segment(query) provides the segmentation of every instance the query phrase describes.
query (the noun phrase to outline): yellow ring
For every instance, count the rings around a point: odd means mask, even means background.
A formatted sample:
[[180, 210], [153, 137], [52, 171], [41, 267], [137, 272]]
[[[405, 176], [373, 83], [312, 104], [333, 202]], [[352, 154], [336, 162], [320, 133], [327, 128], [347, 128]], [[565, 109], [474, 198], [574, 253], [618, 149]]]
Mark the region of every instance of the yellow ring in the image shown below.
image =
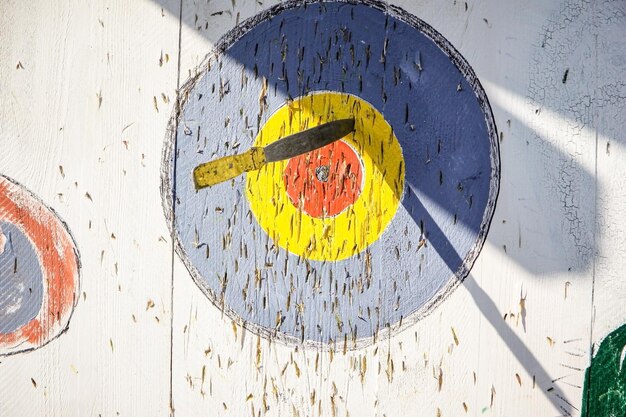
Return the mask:
[[288, 135], [334, 120], [352, 117], [356, 120], [355, 132], [342, 139], [356, 150], [363, 163], [364, 173], [363, 187], [359, 198], [345, 210], [334, 217], [314, 218], [295, 207], [287, 194], [283, 179], [284, 171], [288, 161], [281, 161], [265, 165], [262, 169], [247, 173], [246, 193], [251, 209], [260, 225], [276, 244], [289, 252], [307, 259], [319, 261], [337, 261], [351, 257], [361, 252], [378, 239], [394, 216], [400, 202], [404, 185], [404, 161], [400, 145], [391, 128], [380, 112], [364, 100], [352, 95], [332, 92], [318, 92], [289, 102], [273, 114], [261, 129], [255, 140], [254, 146], [263, 146]]

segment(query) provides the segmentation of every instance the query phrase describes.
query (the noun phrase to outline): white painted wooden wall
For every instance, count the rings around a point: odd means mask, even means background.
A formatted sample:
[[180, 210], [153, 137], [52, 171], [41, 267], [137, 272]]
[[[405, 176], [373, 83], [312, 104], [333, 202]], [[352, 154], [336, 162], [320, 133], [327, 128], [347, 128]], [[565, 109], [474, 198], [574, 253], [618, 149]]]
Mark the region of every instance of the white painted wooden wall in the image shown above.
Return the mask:
[[82, 295], [66, 334], [35, 352], [0, 358], [0, 416], [348, 416], [547, 416], [580, 414], [584, 371], [589, 364], [592, 346], [626, 320], [626, 284], [623, 279], [626, 264], [626, 194], [622, 189], [626, 174], [626, 16], [611, 12], [626, 8], [623, 1], [580, 0], [392, 1], [442, 32], [472, 65], [489, 97], [501, 137], [502, 181], [496, 211], [487, 242], [468, 279], [435, 312], [407, 330], [362, 350], [345, 353], [297, 349], [265, 340], [231, 323], [196, 287], [178, 257], [174, 256], [159, 192], [161, 155], [165, 130], [176, 101], [177, 86], [186, 80], [220, 37], [235, 24], [276, 3], [269, 0], [95, 0], [87, 2], [64, 0], [26, 2], [4, 0], [0, 6], [0, 173], [11, 176], [41, 197], [66, 220], [80, 248], [82, 264]]

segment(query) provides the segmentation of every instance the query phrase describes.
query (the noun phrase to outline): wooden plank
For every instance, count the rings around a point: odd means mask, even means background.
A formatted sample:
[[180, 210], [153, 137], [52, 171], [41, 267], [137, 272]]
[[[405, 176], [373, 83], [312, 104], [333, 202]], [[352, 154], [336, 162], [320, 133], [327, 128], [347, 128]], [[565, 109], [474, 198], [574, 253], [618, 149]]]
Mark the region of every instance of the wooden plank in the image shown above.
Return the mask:
[[0, 111], [1, 173], [13, 177], [41, 198], [65, 220], [76, 241], [82, 265], [81, 296], [66, 334], [36, 351], [0, 358], [0, 415], [23, 416], [39, 415], [66, 416], [165, 415], [169, 413], [171, 245], [161, 206], [159, 183], [162, 139], [176, 95], [179, 20], [163, 10], [169, 2], [92, 2], [80, 4], [63, 0], [59, 2], [37, 2], [26, 7], [20, 2], [3, 2], [1, 7], [0, 94], [4, 105]]
[[[586, 8], [575, 23], [575, 27], [582, 27], [583, 22], [589, 25], [590, 30], [580, 33], [575, 39], [594, 46], [592, 58], [578, 64], [574, 75], [593, 70], [593, 93], [585, 96], [570, 110], [583, 121], [585, 127], [592, 131], [597, 155], [597, 192], [595, 197], [596, 215], [594, 240], [596, 251], [594, 266], [594, 298], [592, 314], [592, 338], [591, 363], [585, 374], [585, 395], [588, 402], [586, 406], [587, 415], [618, 415], [626, 412], [623, 399], [625, 394], [623, 370], [624, 362], [626, 310], [623, 305], [626, 288], [623, 279], [626, 223], [622, 214], [626, 203], [621, 183], [625, 170], [623, 161], [626, 153], [624, 131], [626, 124], [623, 116], [626, 105], [626, 84], [622, 76], [626, 65], [624, 45], [616, 40], [626, 35], [626, 5], [622, 2], [604, 4], [601, 8]], [[569, 55], [574, 56], [578, 49]]]
[[[235, 324], [208, 300], [192, 280], [180, 257], [176, 256], [174, 267], [174, 324], [172, 384], [174, 408], [177, 415], [196, 416], [205, 415], [209, 412], [215, 415], [237, 415], [248, 414], [253, 406], [258, 413], [264, 401], [270, 401], [271, 382], [265, 383], [262, 363], [272, 363], [263, 352], [271, 352], [266, 340], [249, 333]], [[196, 75], [204, 59], [222, 35], [239, 23], [278, 2], [233, 2], [226, 0], [200, 2], [183, 0], [182, 12], [181, 59], [181, 84]], [[261, 350], [261, 359], [256, 363], [257, 349]], [[289, 401], [283, 397], [282, 402]]]

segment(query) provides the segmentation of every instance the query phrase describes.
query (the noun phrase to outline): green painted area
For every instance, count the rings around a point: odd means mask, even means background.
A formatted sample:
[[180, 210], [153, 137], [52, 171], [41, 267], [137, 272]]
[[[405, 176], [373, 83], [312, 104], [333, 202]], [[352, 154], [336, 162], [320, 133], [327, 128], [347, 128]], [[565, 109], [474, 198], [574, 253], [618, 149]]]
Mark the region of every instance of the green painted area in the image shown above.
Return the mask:
[[589, 367], [586, 371], [583, 394], [582, 417], [626, 417], [626, 365], [624, 361], [623, 351], [626, 346], [626, 323], [606, 337], [601, 343], [597, 353], [593, 358]]

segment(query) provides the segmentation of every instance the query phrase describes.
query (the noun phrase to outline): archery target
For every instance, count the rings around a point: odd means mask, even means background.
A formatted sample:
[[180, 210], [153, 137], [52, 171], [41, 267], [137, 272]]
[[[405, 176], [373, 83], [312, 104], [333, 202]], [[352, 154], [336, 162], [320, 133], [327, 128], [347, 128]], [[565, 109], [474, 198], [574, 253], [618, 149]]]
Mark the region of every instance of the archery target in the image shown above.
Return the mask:
[[[337, 2], [292, 1], [278, 5], [248, 20], [223, 37], [198, 74], [184, 85], [180, 115], [173, 118], [164, 153], [163, 194], [178, 252], [200, 288], [222, 310], [249, 329], [284, 340], [326, 345], [350, 340], [350, 347], [370, 343], [383, 331], [405, 325], [427, 313], [466, 276], [482, 247], [495, 206], [499, 180], [499, 154], [495, 126], [487, 98], [470, 66], [441, 34], [413, 15], [375, 1]], [[355, 117], [356, 133], [312, 153], [276, 163], [201, 191], [194, 188], [192, 172], [197, 165], [216, 158], [243, 152], [252, 146], [262, 146], [297, 131], [343, 117]]]

